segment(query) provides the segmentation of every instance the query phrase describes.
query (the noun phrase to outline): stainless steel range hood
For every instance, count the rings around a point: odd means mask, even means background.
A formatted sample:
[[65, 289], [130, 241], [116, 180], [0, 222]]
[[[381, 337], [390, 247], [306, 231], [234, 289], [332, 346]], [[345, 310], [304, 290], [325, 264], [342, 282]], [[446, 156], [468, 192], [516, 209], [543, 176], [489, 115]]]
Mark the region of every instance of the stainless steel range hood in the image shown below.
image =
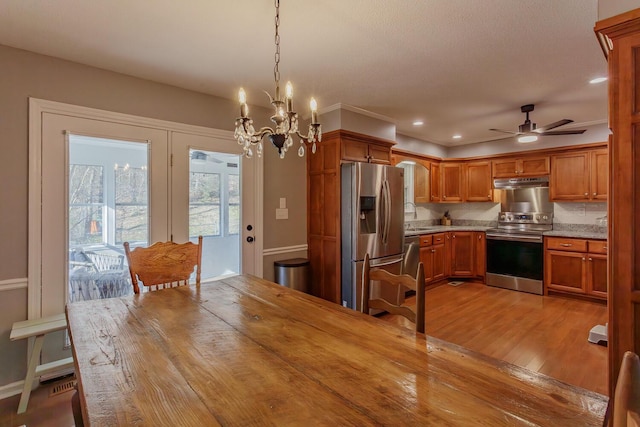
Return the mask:
[[549, 176], [540, 176], [538, 177], [528, 177], [506, 178], [500, 178], [494, 179], [494, 189], [516, 189], [520, 188], [543, 187], [549, 187]]

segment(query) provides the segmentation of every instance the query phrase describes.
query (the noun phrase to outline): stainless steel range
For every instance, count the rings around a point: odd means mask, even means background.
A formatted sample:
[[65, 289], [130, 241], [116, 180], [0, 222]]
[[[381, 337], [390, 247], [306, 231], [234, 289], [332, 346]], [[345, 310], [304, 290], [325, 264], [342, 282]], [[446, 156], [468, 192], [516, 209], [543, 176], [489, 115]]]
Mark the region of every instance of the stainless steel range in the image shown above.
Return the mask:
[[553, 229], [553, 204], [549, 200], [548, 177], [498, 179], [494, 180], [494, 187], [497, 191], [501, 204], [497, 228], [486, 230], [487, 255], [487, 267], [486, 280], [488, 285], [543, 295], [543, 233]]

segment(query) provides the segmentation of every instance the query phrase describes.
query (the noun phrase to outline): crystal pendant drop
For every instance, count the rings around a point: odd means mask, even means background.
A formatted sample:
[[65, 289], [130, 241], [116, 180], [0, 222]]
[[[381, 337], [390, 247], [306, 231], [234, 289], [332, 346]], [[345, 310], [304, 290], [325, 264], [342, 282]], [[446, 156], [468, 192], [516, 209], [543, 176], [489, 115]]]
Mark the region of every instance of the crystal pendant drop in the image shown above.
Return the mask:
[[261, 141], [257, 143], [257, 147], [256, 151], [258, 156], [260, 157], [262, 154], [263, 150], [263, 146], [262, 141]]
[[304, 147], [302, 144], [299, 148], [298, 153], [299, 157], [304, 157], [305, 152]]
[[281, 151], [279, 157], [281, 158], [279, 159], [284, 159], [285, 157], [285, 151]]
[[251, 148], [248, 148], [246, 151], [246, 157], [248, 158], [252, 158], [253, 156], [253, 152]]
[[312, 145], [312, 153], [315, 154], [316, 152], [316, 145], [315, 141]]

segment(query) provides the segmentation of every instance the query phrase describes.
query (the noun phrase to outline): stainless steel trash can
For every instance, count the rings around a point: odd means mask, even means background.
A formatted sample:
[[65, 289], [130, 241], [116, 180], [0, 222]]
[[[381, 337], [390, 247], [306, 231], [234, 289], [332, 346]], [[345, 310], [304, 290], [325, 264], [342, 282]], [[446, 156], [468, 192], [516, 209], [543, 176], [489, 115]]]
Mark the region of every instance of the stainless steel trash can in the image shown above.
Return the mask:
[[309, 282], [310, 260], [303, 258], [296, 258], [277, 261], [274, 262], [275, 278], [275, 282], [284, 286], [304, 292], [309, 294]]

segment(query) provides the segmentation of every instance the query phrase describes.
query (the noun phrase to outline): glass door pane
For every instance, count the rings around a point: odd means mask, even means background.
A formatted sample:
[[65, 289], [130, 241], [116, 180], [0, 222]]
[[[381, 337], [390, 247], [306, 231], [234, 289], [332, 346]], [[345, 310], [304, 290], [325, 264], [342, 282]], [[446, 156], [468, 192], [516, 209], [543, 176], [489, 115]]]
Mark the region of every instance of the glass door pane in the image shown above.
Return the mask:
[[199, 235], [203, 235], [202, 280], [213, 278], [224, 275], [236, 274], [240, 273], [240, 214], [241, 210], [240, 183], [240, 156], [238, 155], [195, 149], [189, 149], [189, 214], [188, 225], [190, 242], [196, 242]]
[[68, 247], [69, 251], [68, 264], [69, 277], [68, 302], [128, 295], [133, 292], [123, 247], [124, 241], [129, 241], [132, 246], [147, 246], [149, 239], [149, 207], [148, 144], [75, 135], [69, 135]]

